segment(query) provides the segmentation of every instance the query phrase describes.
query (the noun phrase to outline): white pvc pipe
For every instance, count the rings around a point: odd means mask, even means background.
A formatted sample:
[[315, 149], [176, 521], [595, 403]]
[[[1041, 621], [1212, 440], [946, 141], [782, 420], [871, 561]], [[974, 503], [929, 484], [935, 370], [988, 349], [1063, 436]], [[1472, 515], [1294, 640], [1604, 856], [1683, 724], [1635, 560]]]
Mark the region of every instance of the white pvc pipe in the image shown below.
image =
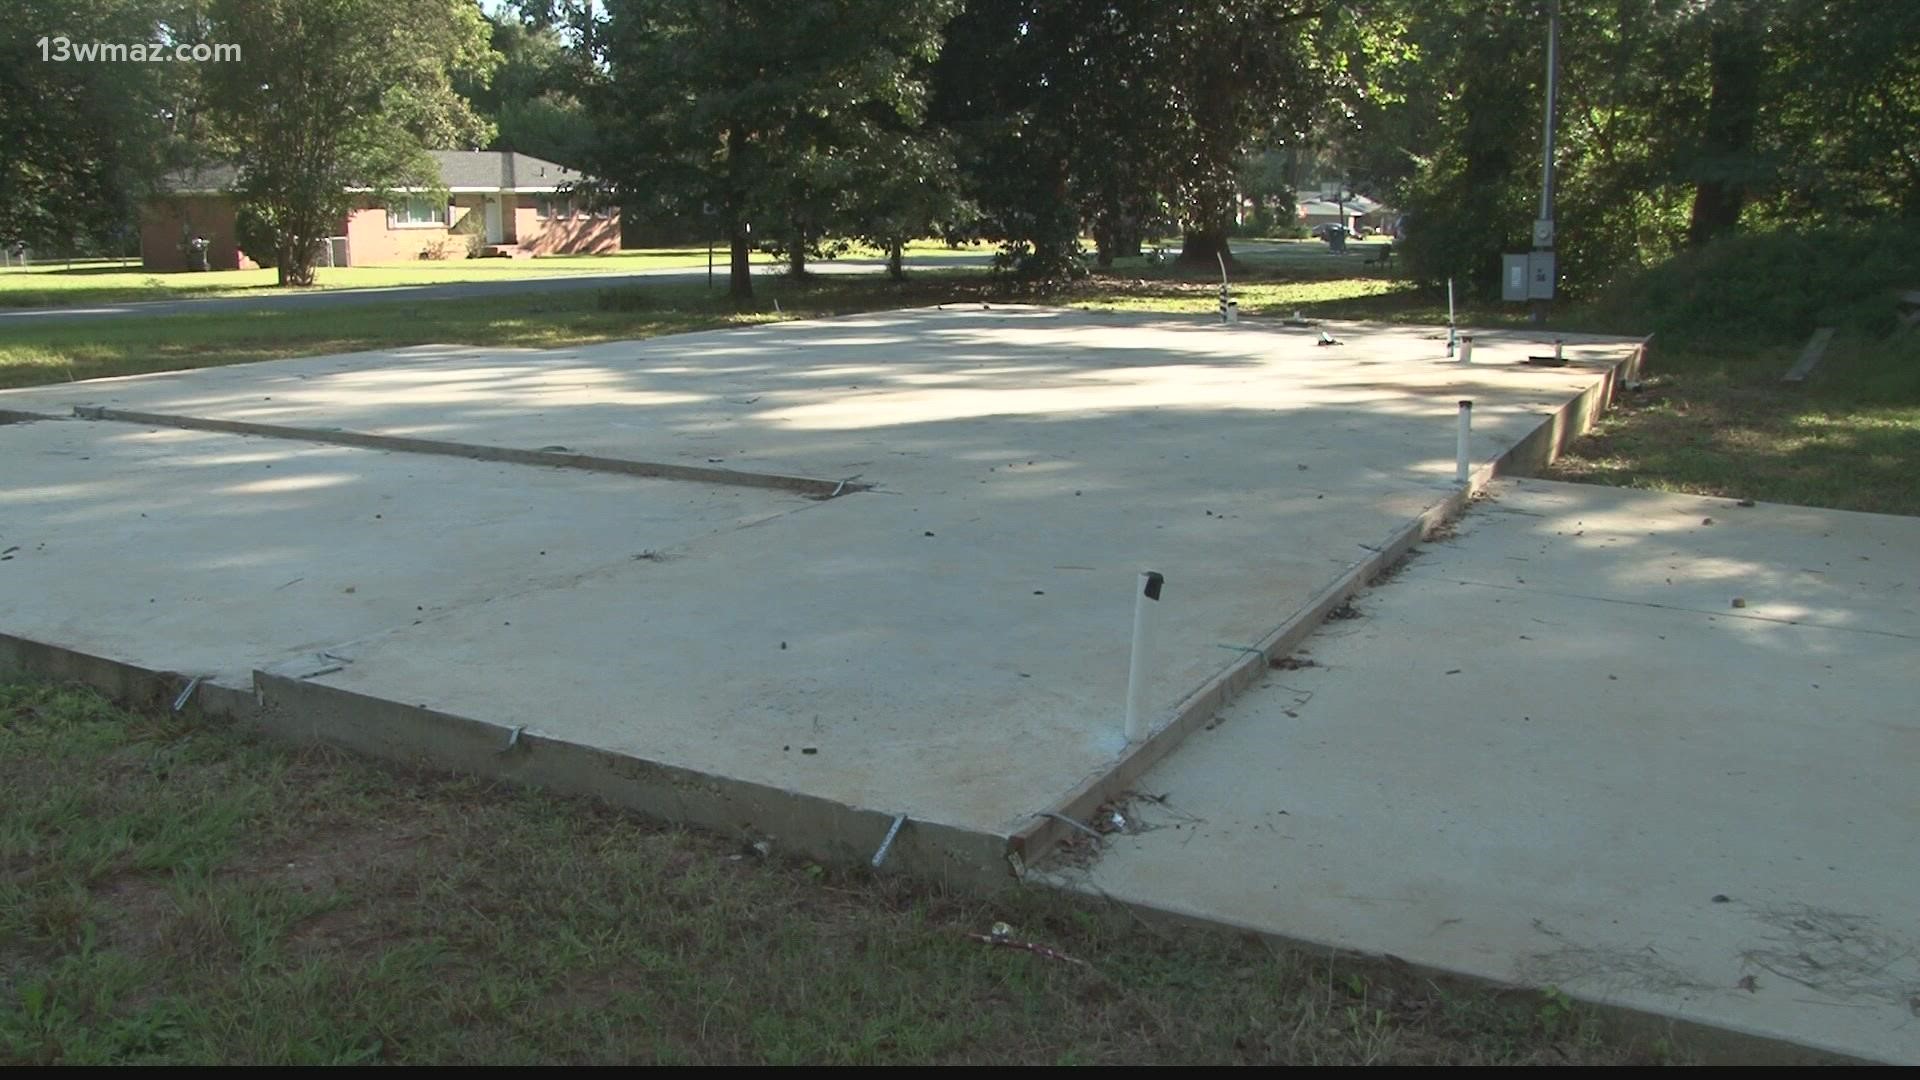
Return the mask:
[[1142, 701], [1145, 691], [1147, 661], [1153, 614], [1158, 605], [1164, 581], [1164, 575], [1153, 571], [1144, 571], [1139, 575], [1136, 591], [1126, 702], [1125, 734], [1129, 743], [1144, 741], [1148, 733], [1148, 721]]
[[1456, 471], [1456, 480], [1463, 484], [1468, 481], [1470, 473], [1470, 450], [1472, 401], [1462, 399], [1458, 404]]
[[1458, 359], [1461, 364], [1471, 364], [1474, 339], [1472, 334], [1464, 334], [1459, 336], [1459, 344]]

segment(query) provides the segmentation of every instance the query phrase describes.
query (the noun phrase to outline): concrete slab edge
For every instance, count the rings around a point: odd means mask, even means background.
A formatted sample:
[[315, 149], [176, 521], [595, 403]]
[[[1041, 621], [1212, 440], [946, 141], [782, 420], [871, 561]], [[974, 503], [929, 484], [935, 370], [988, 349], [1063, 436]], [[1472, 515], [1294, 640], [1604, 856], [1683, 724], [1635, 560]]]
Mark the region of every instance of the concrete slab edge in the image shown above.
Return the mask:
[[[658, 820], [694, 826], [751, 842], [767, 838], [778, 856], [804, 855], [845, 865], [870, 861], [888, 832], [896, 812], [850, 806], [830, 799], [662, 763], [540, 735], [534, 723], [516, 736], [512, 727], [256, 670], [254, 676], [259, 702], [258, 726], [275, 736], [294, 743], [325, 742], [378, 758], [595, 798]], [[949, 825], [910, 819], [893, 842], [882, 870], [947, 881], [1006, 883], [1005, 837]]]
[[1109, 768], [1084, 780], [1056, 804], [1037, 814], [1010, 837], [1009, 861], [1020, 875], [1073, 831], [1055, 815], [1086, 821], [1102, 804], [1125, 793], [1145, 773], [1267, 671], [1273, 660], [1291, 653], [1320, 626], [1329, 613], [1402, 558], [1413, 546], [1468, 507], [1472, 497], [1499, 475], [1530, 475], [1550, 465], [1573, 439], [1588, 431], [1613, 398], [1619, 379], [1636, 376], [1644, 362], [1650, 338], [1604, 370], [1602, 378], [1542, 419], [1539, 425], [1494, 460], [1471, 471], [1468, 484], [1449, 493], [1372, 548], [1372, 554], [1348, 567], [1282, 624], [1175, 706], [1170, 719]]
[[[190, 673], [152, 670], [62, 646], [0, 633], [0, 675], [14, 675], [89, 686], [125, 707], [138, 710], [169, 710], [197, 675]], [[204, 676], [181, 711], [194, 715], [241, 719], [254, 711], [254, 695], [250, 688], [228, 686]]]
[[[189, 716], [244, 724], [286, 744], [333, 744], [367, 756], [437, 771], [475, 775], [603, 801], [666, 823], [683, 824], [747, 840], [771, 839], [775, 857], [806, 856], [843, 865], [869, 862], [890, 830], [896, 811], [852, 807], [833, 800], [655, 762], [524, 732], [507, 748], [512, 728], [255, 670], [252, 687], [235, 687], [202, 677], [180, 711]], [[124, 707], [146, 711], [168, 711], [196, 677], [189, 673], [157, 671], [62, 646], [0, 633], [0, 676], [30, 677], [88, 686]], [[1008, 883], [1005, 836], [910, 817], [893, 841], [881, 870], [972, 888], [1001, 888]]]
[[102, 406], [73, 406], [73, 416], [83, 420], [120, 422], [322, 443], [368, 449], [447, 456], [524, 465], [587, 470], [650, 478], [791, 491], [824, 500], [870, 488], [871, 484], [594, 456], [560, 451], [533, 450], [358, 432], [341, 429], [310, 428], [116, 409]]
[[59, 416], [26, 411], [6, 409], [0, 409], [0, 425], [32, 423], [37, 421], [63, 419]]
[[[1618, 1041], [1663, 1041], [1670, 1047], [1705, 1064], [1789, 1065], [1878, 1064], [1841, 1049], [1800, 1043], [1761, 1032], [1690, 1017], [1677, 1016], [1556, 987], [1587, 1010], [1598, 1021], [1603, 1033]], [[1278, 947], [1327, 956], [1347, 966], [1366, 967], [1371, 965], [1443, 985], [1449, 984], [1481, 993], [1539, 994], [1542, 988], [1522, 985], [1461, 969], [1412, 961], [1391, 954], [1373, 953], [1302, 937], [1274, 933], [1256, 926], [1170, 906], [1117, 897], [1088, 883], [1054, 879], [1045, 882], [1064, 891], [1117, 904], [1150, 922], [1227, 931], [1252, 936]]]

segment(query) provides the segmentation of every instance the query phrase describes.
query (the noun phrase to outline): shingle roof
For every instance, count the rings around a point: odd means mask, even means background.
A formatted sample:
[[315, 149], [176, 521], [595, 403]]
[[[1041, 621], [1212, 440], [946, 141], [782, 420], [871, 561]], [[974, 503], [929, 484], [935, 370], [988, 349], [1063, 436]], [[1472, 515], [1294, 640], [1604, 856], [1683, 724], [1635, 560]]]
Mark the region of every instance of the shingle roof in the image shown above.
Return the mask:
[[429, 151], [439, 166], [442, 182], [448, 189], [481, 188], [488, 190], [553, 190], [565, 184], [578, 183], [583, 175], [576, 170], [522, 153], [510, 151]]
[[193, 167], [162, 176], [158, 184], [159, 190], [176, 193], [193, 193], [223, 191], [231, 187], [237, 177], [237, 167], [226, 163], [217, 163], [208, 165]]
[[[584, 179], [579, 171], [526, 154], [510, 151], [460, 151], [437, 150], [428, 152], [438, 167], [442, 185], [452, 191], [551, 191]], [[227, 163], [213, 163], [169, 174], [160, 180], [160, 190], [175, 193], [221, 192], [230, 189], [238, 176], [237, 167]]]

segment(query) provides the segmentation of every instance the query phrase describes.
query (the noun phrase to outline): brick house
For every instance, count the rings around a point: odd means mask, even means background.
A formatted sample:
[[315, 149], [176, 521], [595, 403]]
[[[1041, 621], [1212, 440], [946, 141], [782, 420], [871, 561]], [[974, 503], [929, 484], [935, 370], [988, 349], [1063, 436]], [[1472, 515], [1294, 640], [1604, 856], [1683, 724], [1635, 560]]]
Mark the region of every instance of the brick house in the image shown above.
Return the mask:
[[[581, 180], [579, 171], [514, 151], [432, 151], [446, 193], [404, 189], [383, 202], [368, 195], [338, 225], [321, 265], [369, 265], [482, 255], [509, 256], [608, 253], [620, 248], [621, 224], [619, 208], [590, 209], [561, 190]], [[188, 243], [196, 236], [207, 239], [210, 269], [249, 269], [257, 265], [239, 250], [235, 227], [236, 203], [228, 192], [237, 174], [232, 166], [214, 166], [168, 177], [162, 194], [148, 201], [141, 213], [140, 234], [143, 267], [159, 271], [187, 269]]]

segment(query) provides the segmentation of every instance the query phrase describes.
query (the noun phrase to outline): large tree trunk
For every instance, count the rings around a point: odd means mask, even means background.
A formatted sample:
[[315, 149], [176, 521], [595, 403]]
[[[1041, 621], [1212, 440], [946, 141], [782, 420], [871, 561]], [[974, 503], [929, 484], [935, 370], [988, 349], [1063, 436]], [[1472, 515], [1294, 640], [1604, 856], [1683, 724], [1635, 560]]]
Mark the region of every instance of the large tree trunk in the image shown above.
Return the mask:
[[1741, 176], [1750, 167], [1760, 101], [1764, 61], [1761, 5], [1742, 0], [1718, 0], [1709, 17], [1714, 20], [1709, 39], [1710, 88], [1700, 153], [1694, 167], [1697, 178], [1688, 234], [1689, 243], [1698, 245], [1735, 230], [1745, 203], [1748, 189]]
[[746, 193], [741, 177], [746, 144], [745, 132], [737, 125], [730, 128], [727, 135], [728, 166], [729, 180], [726, 210], [729, 222], [730, 253], [729, 296], [736, 301], [752, 300], [753, 294], [750, 261], [751, 241], [750, 226], [746, 219]]
[[744, 222], [735, 221], [731, 229], [730, 248], [729, 296], [735, 300], [752, 300], [753, 294], [750, 261], [751, 246], [750, 237]]
[[1234, 264], [1227, 231], [1223, 228], [1194, 229], [1190, 228], [1183, 232], [1182, 249], [1176, 261], [1182, 265], [1204, 266], [1217, 268], [1222, 260], [1230, 269]]
[[1096, 264], [1102, 268], [1112, 267], [1116, 254], [1115, 232], [1107, 216], [1103, 215], [1095, 221], [1093, 232], [1096, 250]]
[[787, 254], [788, 273], [795, 281], [804, 278], [807, 273], [807, 235], [804, 228], [796, 226], [792, 231], [787, 246]]
[[314, 256], [313, 245], [290, 238], [282, 238], [276, 269], [277, 283], [282, 286], [305, 287], [314, 285]]
[[903, 242], [896, 238], [889, 246], [887, 265], [887, 272], [894, 281], [904, 281], [903, 252]]

